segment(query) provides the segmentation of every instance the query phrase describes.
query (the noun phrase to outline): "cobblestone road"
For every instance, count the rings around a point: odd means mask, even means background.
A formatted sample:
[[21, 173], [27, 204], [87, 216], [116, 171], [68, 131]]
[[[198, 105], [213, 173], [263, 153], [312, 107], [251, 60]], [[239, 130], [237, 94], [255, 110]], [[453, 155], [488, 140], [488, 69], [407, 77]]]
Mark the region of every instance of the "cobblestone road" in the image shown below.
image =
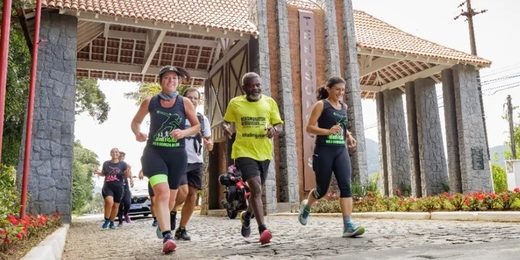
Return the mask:
[[150, 218], [140, 219], [115, 230], [101, 230], [102, 219], [98, 218], [75, 220], [68, 233], [63, 259], [221, 259], [271, 259], [275, 258], [286, 259], [299, 259], [324, 258], [355, 253], [381, 251], [404, 248], [444, 245], [471, 245], [494, 242], [520, 240], [520, 224], [507, 223], [475, 222], [388, 220], [357, 219], [356, 223], [366, 226], [366, 233], [362, 237], [353, 239], [341, 238], [342, 222], [339, 218], [311, 217], [307, 226], [301, 226], [295, 217], [266, 217], [266, 224], [273, 234], [272, 244], [264, 247], [258, 243], [258, 232], [254, 221], [252, 237], [245, 239], [240, 235], [240, 223], [238, 219], [232, 220], [221, 217], [210, 217], [194, 216], [189, 225], [188, 230], [192, 237], [192, 242], [178, 241], [177, 253], [167, 256], [161, 254], [162, 245], [161, 240], [157, 239]]

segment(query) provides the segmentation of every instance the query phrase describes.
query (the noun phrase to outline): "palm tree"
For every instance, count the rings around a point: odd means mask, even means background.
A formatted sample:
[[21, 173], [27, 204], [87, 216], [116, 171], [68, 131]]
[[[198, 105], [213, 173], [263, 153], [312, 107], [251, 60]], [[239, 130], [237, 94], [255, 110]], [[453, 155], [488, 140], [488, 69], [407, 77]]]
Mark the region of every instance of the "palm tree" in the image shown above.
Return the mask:
[[[157, 83], [140, 83], [139, 85], [139, 89], [135, 92], [129, 92], [124, 94], [125, 97], [132, 100], [136, 101], [136, 105], [139, 106], [145, 99], [153, 96], [157, 94], [161, 91], [161, 86]], [[177, 90], [181, 95], [187, 88], [191, 87], [188, 85], [178, 85]]]

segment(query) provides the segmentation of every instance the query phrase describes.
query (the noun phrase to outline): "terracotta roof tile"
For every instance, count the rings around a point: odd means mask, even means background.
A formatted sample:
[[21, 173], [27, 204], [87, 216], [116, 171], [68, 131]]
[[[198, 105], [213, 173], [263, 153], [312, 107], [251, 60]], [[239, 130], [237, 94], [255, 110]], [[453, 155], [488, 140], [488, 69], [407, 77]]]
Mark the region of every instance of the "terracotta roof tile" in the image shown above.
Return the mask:
[[238, 32], [255, 35], [258, 34], [255, 26], [248, 22], [249, 10], [248, 0], [138, 0], [92, 0], [88, 1], [82, 0], [42, 0], [42, 6], [47, 8], [66, 9], [76, 11], [97, 13], [103, 15], [123, 17], [178, 24], [193, 25]]
[[[179, 24], [199, 26], [232, 31], [255, 35], [259, 33], [254, 25], [248, 21], [249, 13], [249, 0], [121, 0], [42, 0], [42, 6], [49, 8], [71, 9], [75, 11], [90, 12], [107, 15]], [[489, 66], [490, 61], [425, 40], [402, 31], [362, 11], [354, 11], [354, 19], [358, 47], [375, 50], [391, 52], [401, 54], [408, 54], [434, 58], [445, 59], [462, 63], [466, 62]], [[317, 5], [302, 0], [289, 0], [288, 3], [306, 9], [318, 9]]]
[[401, 54], [407, 54], [458, 61], [475, 63], [483, 65], [490, 65], [491, 61], [460, 51], [440, 45], [430, 41], [414, 36], [399, 29], [362, 11], [355, 11], [354, 14], [356, 37], [358, 46], [362, 48], [372, 49], [382, 51], [393, 52]]
[[[357, 45], [362, 48], [401, 54], [408, 54], [422, 56], [430, 58], [436, 58], [449, 60], [464, 63], [464, 62], [475, 63], [480, 65], [489, 66], [491, 61], [460, 51], [440, 45], [435, 43], [415, 36], [405, 32], [397, 28], [362, 11], [354, 10], [354, 22], [357, 41]], [[319, 5], [303, 0], [288, 0], [288, 4], [295, 5], [300, 8], [314, 10], [319, 9]]]

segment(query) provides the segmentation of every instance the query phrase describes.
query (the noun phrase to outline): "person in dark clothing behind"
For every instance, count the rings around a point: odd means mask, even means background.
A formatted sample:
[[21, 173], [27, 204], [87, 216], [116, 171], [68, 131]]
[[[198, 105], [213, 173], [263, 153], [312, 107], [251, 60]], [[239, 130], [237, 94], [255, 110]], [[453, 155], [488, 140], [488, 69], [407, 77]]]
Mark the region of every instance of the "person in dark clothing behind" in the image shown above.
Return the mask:
[[316, 186], [309, 194], [307, 199], [302, 201], [298, 217], [301, 224], [306, 226], [311, 207], [314, 203], [326, 195], [334, 171], [340, 192], [340, 205], [344, 222], [343, 237], [355, 237], [363, 234], [365, 230], [362, 226], [356, 226], [352, 223], [351, 219], [353, 203], [352, 199], [351, 182], [352, 173], [350, 157], [346, 146], [355, 147], [356, 141], [347, 129], [348, 118], [347, 115], [347, 105], [342, 102], [345, 91], [345, 80], [340, 77], [331, 77], [326, 81], [326, 86], [319, 89], [318, 98], [319, 101], [314, 104], [305, 129], [308, 133], [316, 135], [316, 140], [312, 164], [315, 172]]
[[[163, 238], [163, 252], [167, 254], [176, 250], [176, 244], [171, 232], [172, 221], [176, 221], [171, 216], [181, 179], [186, 172], [187, 162], [187, 153], [185, 147], [185, 137], [193, 135], [200, 131], [200, 126], [192, 101], [178, 94], [177, 89], [184, 79], [189, 79], [189, 74], [185, 69], [172, 66], [164, 66], [159, 73], [161, 91], [158, 95], [144, 100], [141, 104], [138, 111], [132, 121], [131, 128], [138, 142], [147, 142], [141, 160], [143, 173], [148, 177], [154, 193], [154, 213], [159, 223], [157, 235]], [[140, 128], [142, 122], [148, 113], [150, 117], [150, 126], [148, 135], [142, 132]], [[185, 128], [186, 118], [190, 123], [191, 127]]]
[[[128, 178], [123, 178], [123, 186], [124, 188], [122, 200], [119, 207], [118, 214], [118, 221], [119, 219], [118, 227], [121, 227], [123, 224], [123, 215], [127, 223], [131, 223], [131, 220], [129, 215], [128, 214], [131, 204], [131, 199], [132, 195], [130, 189], [131, 187], [132, 189], [134, 185], [133, 178], [131, 172], [131, 166], [127, 164], [128, 170], [130, 177]], [[119, 156], [120, 161], [124, 162], [126, 154], [122, 151], [120, 151], [120, 158]]]
[[102, 194], [105, 200], [104, 213], [105, 222], [102, 226], [103, 229], [116, 229], [114, 222], [118, 212], [120, 202], [123, 195], [123, 178], [129, 177], [129, 173], [127, 170], [127, 164], [119, 160], [119, 151], [117, 148], [113, 148], [110, 152], [111, 160], [103, 162], [102, 171], [95, 171], [96, 174], [100, 176], [105, 176], [104, 184], [102, 190]]

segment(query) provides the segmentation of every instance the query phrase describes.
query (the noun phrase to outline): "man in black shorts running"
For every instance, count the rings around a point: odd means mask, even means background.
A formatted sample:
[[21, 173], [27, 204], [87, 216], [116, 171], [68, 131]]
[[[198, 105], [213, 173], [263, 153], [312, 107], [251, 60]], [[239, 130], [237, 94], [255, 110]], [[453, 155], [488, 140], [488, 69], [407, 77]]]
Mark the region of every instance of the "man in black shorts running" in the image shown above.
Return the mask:
[[233, 144], [232, 151], [232, 157], [242, 174], [242, 178], [248, 183], [251, 192], [248, 209], [240, 214], [242, 225], [241, 234], [245, 237], [249, 237], [251, 233], [250, 224], [252, 213], [257, 221], [260, 234], [259, 240], [262, 245], [270, 242], [272, 235], [264, 223], [264, 219], [262, 197], [262, 185], [264, 185], [267, 177], [270, 161], [272, 160], [273, 146], [271, 138], [282, 132], [282, 122], [277, 103], [270, 97], [261, 94], [261, 83], [259, 75], [250, 71], [242, 77], [242, 87], [246, 95], [244, 95], [233, 98], [228, 105], [224, 118], [223, 130], [228, 138], [232, 138], [231, 127], [231, 123], [235, 123], [236, 133], [236, 138]]
[[[181, 181], [174, 209], [171, 214], [172, 222], [172, 230], [175, 229], [175, 221], [178, 207], [183, 204], [179, 226], [175, 233], [175, 239], [190, 240], [192, 239], [187, 233], [186, 226], [194, 210], [196, 202], [198, 191], [202, 190], [203, 168], [203, 164], [202, 147], [210, 152], [213, 148], [213, 143], [211, 137], [211, 128], [207, 117], [197, 112], [198, 119], [201, 126], [201, 131], [195, 135], [186, 137], [186, 148], [188, 164], [186, 169], [186, 173], [181, 180]], [[195, 88], [187, 88], [182, 95], [190, 100], [196, 108], [199, 103], [201, 96], [200, 92]], [[186, 129], [191, 126], [188, 120], [186, 122]]]

